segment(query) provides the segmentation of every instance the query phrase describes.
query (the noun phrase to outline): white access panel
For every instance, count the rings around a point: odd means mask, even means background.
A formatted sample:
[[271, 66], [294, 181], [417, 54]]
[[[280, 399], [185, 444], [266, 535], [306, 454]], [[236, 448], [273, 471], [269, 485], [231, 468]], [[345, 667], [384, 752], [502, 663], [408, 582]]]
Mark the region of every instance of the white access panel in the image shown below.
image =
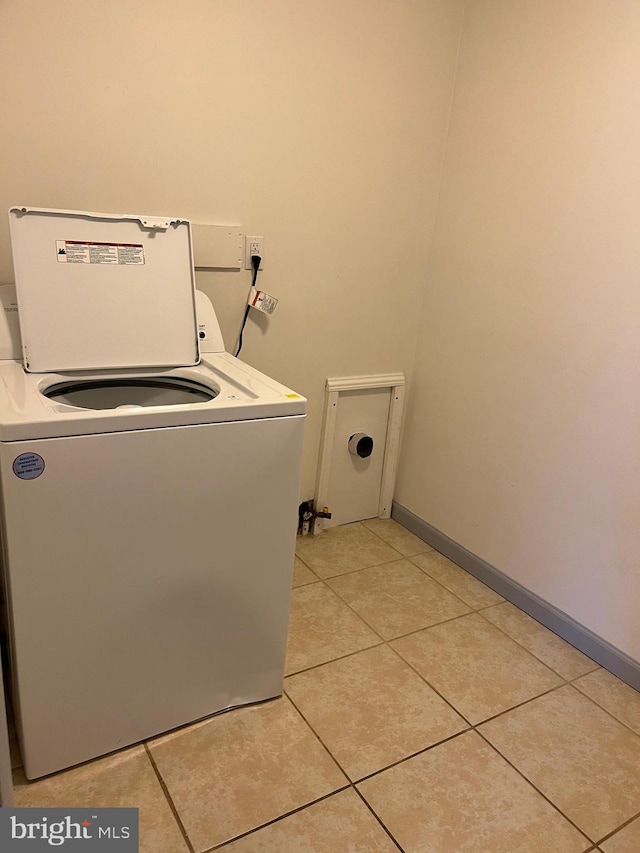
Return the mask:
[[[327, 507], [332, 514], [332, 519], [316, 518], [313, 534], [320, 534], [329, 527], [375, 516], [389, 519], [394, 485], [404, 396], [404, 376], [400, 373], [328, 378], [326, 384], [326, 394], [316, 486], [316, 502], [319, 507]], [[367, 458], [361, 458], [349, 452], [349, 440], [355, 434], [364, 434], [373, 440], [373, 453]]]
[[24, 365], [31, 372], [196, 365], [199, 358], [195, 298], [195, 282], [189, 221], [184, 220], [44, 209], [23, 207], [10, 209], [10, 223]]
[[[4, 443], [0, 449], [0, 465], [5, 516], [3, 525], [17, 700], [16, 715], [27, 778], [35, 778], [147, 738], [226, 708], [278, 696], [282, 691], [304, 415], [247, 421]], [[15, 458], [24, 453], [39, 453], [45, 468], [36, 479], [22, 479], [11, 471]]]
[[[342, 392], [337, 413], [331, 460], [327, 501], [333, 517], [325, 522], [325, 528], [378, 516], [387, 427], [391, 396], [391, 388], [375, 388]], [[360, 431], [372, 437], [374, 443], [373, 452], [368, 458], [360, 458], [350, 453], [348, 447], [349, 438]]]

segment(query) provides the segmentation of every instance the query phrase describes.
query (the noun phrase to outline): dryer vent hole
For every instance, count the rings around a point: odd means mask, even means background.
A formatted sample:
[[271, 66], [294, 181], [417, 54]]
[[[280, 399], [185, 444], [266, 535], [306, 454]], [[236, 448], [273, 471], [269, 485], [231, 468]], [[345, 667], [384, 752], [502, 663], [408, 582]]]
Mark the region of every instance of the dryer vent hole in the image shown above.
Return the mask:
[[373, 451], [374, 442], [372, 437], [363, 433], [356, 433], [349, 438], [348, 445], [349, 452], [354, 455], [364, 459], [370, 457]]

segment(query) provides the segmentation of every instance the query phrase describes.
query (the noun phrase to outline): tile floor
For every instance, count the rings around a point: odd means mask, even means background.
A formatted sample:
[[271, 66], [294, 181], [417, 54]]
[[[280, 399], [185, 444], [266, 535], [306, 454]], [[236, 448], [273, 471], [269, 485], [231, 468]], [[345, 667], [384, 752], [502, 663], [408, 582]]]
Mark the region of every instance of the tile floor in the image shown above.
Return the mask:
[[16, 804], [38, 806], [139, 806], [142, 850], [146, 853], [201, 853], [215, 849], [231, 853], [391, 853], [400, 849], [409, 853], [585, 853], [638, 853], [640, 849], [640, 695], [395, 523], [376, 519], [298, 540], [284, 697], [224, 714], [31, 784], [16, 766]]

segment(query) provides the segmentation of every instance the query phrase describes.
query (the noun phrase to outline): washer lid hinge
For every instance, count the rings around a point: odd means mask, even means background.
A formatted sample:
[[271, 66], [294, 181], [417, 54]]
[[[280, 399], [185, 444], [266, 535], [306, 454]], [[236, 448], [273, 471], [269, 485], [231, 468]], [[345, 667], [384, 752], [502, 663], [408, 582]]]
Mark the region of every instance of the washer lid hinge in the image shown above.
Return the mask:
[[166, 231], [172, 223], [177, 221], [176, 220], [156, 218], [147, 218], [139, 219], [143, 227], [158, 231]]

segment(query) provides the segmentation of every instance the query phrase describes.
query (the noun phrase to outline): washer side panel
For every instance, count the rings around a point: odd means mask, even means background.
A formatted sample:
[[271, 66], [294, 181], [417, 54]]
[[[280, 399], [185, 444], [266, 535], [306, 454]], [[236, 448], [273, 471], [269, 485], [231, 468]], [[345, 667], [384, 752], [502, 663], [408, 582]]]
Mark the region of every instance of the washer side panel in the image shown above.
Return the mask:
[[[232, 706], [269, 698], [282, 692], [290, 588], [295, 544], [303, 417], [284, 418], [7, 443], [0, 450], [6, 557], [19, 722], [26, 773], [29, 779], [50, 773]], [[45, 469], [30, 480], [13, 473], [15, 458], [26, 453], [40, 455]]]

